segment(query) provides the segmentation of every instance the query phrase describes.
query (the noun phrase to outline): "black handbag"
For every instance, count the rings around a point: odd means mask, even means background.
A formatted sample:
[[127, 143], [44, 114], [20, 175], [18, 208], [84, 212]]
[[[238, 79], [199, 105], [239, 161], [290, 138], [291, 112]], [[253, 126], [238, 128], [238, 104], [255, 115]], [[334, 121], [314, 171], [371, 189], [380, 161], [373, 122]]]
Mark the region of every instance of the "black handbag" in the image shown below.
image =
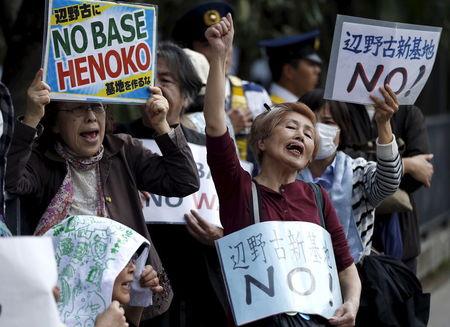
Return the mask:
[[412, 272], [400, 261], [384, 255], [371, 255], [364, 257], [362, 264], [358, 264], [358, 270], [362, 284], [362, 290], [359, 310], [356, 319], [356, 326], [372, 327], [402, 327], [406, 326], [411, 327], [426, 327], [428, 322], [430, 309], [430, 293], [423, 293], [421, 284], [413, 272]]

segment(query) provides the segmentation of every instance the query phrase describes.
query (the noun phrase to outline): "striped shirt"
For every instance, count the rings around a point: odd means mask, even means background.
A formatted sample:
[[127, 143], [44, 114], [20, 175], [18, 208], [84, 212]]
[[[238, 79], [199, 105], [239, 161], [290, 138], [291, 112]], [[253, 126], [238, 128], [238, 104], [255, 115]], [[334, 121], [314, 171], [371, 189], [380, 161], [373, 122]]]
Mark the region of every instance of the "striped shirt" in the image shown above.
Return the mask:
[[389, 144], [381, 145], [377, 142], [377, 163], [360, 158], [354, 159], [352, 163], [353, 175], [352, 202], [353, 215], [364, 249], [364, 255], [370, 254], [374, 225], [375, 213], [375, 209], [385, 198], [394, 193], [398, 189], [403, 173], [402, 161], [398, 149], [397, 144], [394, 137], [394, 141]]

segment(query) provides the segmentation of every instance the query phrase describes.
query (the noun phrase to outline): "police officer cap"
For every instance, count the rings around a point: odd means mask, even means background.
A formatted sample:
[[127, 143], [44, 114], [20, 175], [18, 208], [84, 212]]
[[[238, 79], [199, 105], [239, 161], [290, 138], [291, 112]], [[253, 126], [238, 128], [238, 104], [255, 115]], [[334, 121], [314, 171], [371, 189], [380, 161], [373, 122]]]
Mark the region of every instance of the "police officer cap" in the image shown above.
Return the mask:
[[233, 10], [231, 6], [223, 2], [207, 2], [199, 5], [193, 8], [186, 13], [179, 19], [178, 19], [172, 32], [172, 37], [175, 42], [185, 47], [192, 48], [192, 41], [206, 41], [204, 34], [208, 27], [216, 23], [220, 22], [221, 18], [225, 16], [229, 13], [233, 14]]
[[307, 33], [260, 41], [259, 45], [266, 48], [266, 52], [270, 60], [274, 60], [280, 63], [287, 63], [296, 59], [307, 59], [318, 64], [322, 64], [322, 60], [317, 53], [320, 45], [319, 38], [320, 33], [319, 30], [314, 30]]

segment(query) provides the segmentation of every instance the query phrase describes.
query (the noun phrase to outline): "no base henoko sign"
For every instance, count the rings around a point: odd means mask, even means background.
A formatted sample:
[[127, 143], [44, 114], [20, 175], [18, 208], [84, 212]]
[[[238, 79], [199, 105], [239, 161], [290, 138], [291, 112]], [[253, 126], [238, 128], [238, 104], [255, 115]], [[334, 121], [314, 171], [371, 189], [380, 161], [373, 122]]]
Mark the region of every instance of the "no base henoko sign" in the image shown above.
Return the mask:
[[48, 0], [47, 25], [43, 60], [44, 72], [44, 81], [48, 83], [51, 88], [51, 99], [82, 101], [96, 101], [114, 103], [144, 103], [149, 95], [148, 86], [153, 85], [154, 81], [156, 38], [156, 7], [149, 5], [137, 5], [98, 1], [60, 0]]

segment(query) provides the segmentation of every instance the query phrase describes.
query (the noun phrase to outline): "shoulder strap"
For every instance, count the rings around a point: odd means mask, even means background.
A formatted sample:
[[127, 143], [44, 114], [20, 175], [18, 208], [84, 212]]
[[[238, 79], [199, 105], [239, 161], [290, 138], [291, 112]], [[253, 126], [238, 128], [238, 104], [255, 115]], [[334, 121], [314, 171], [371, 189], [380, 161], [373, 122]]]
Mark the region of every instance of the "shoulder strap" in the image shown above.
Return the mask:
[[324, 218], [324, 202], [323, 195], [321, 191], [320, 186], [315, 183], [311, 182], [307, 183], [309, 184], [313, 191], [315, 196], [315, 200], [321, 222], [321, 226], [326, 229], [326, 226]]
[[252, 209], [253, 221], [256, 225], [256, 223], [260, 223], [260, 214], [261, 210], [260, 209], [261, 207], [259, 190], [254, 180], [251, 181], [252, 185], [251, 193]]

